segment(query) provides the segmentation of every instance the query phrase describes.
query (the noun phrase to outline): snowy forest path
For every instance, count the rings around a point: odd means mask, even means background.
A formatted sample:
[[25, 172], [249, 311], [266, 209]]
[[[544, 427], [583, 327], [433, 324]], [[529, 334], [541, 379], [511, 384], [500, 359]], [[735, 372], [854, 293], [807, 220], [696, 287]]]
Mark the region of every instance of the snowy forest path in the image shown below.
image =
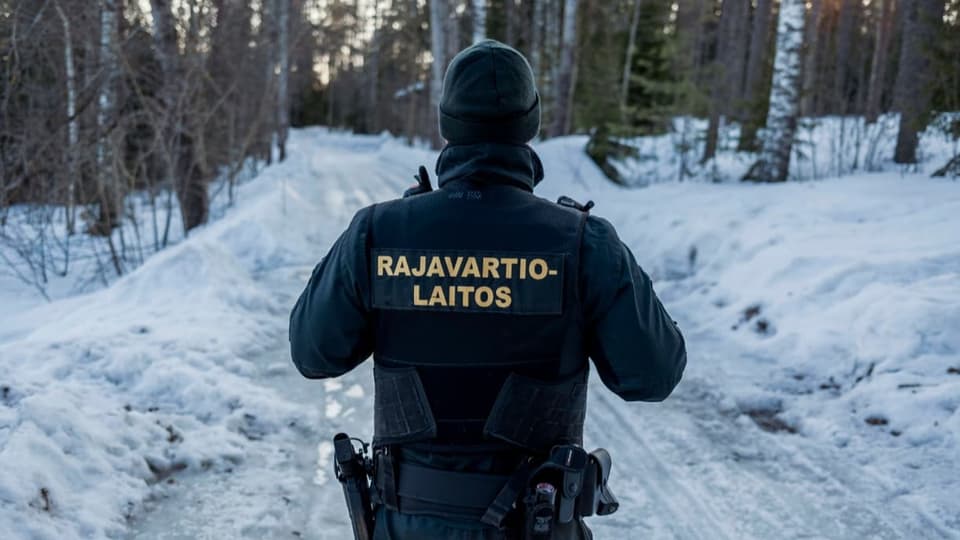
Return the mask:
[[[183, 471], [157, 486], [152, 500], [146, 503], [146, 512], [132, 522], [129, 538], [147, 540], [189, 540], [235, 538], [269, 538], [340, 539], [349, 536], [349, 522], [343, 504], [340, 486], [332, 476], [332, 434], [342, 430], [356, 436], [365, 436], [372, 431], [372, 377], [369, 366], [362, 367], [333, 382], [303, 379], [291, 363], [286, 333], [241, 357], [255, 367], [254, 382], [303, 407], [305, 424], [322, 418], [314, 424], [294, 426], [276, 433], [250, 433], [250, 446], [244, 458], [234, 466], [199, 472]], [[410, 183], [395, 174], [399, 164], [386, 160], [378, 153], [381, 141], [375, 139], [364, 145], [353, 139], [324, 138], [326, 143], [337, 148], [302, 148], [293, 140], [291, 150], [310, 157], [296, 160], [307, 167], [291, 167], [291, 174], [279, 183], [281, 213], [300, 204], [320, 212], [309, 223], [297, 222], [291, 216], [289, 226], [303, 230], [316, 251], [290, 254], [282, 264], [254, 267], [250, 277], [282, 305], [292, 307], [313, 268], [358, 208], [394, 196]]]
[[[135, 524], [131, 539], [177, 540], [231, 538], [339, 538], [341, 533], [327, 533], [344, 529], [347, 524], [337, 483], [333, 479], [330, 458], [332, 453], [331, 434], [341, 429], [357, 429], [351, 424], [354, 418], [361, 422], [372, 416], [364, 399], [370, 392], [361, 385], [367, 370], [358, 370], [337, 381], [311, 381], [300, 376], [291, 363], [285, 336], [278, 336], [277, 341], [246, 359], [256, 366], [256, 380], [289, 400], [302, 405], [305, 412], [319, 410], [324, 420], [323, 425], [289, 426], [291, 430], [269, 434], [250, 433], [250, 452], [235, 467], [172, 477], [173, 482], [159, 488], [156, 500], [148, 506], [149, 512]], [[283, 302], [292, 305], [300, 288], [313, 269], [309, 264], [274, 268], [257, 273], [256, 278]]]
[[[716, 354], [748, 354], [718, 330], [687, 334], [690, 362], [685, 380], [665, 403], [651, 405], [623, 403], [593, 378], [586, 432], [587, 446], [609, 448], [614, 460], [612, 487], [622, 504], [616, 515], [588, 520], [598, 538], [702, 539], [751, 538], [959, 538], [957, 531], [946, 529], [898, 487], [898, 480], [883, 478], [859, 463], [857, 454], [794, 433], [764, 431], [725, 396], [720, 382], [712, 380], [709, 366]], [[338, 430], [369, 439], [372, 423], [372, 380], [369, 363], [335, 381], [304, 381], [290, 364], [285, 336], [277, 336], [277, 342], [249, 358], [258, 366], [258, 380], [295, 402], [321, 422], [290, 431], [283, 439], [269, 438], [232, 471], [195, 474], [182, 478], [135, 528], [132, 538], [176, 539], [197, 538], [297, 538], [342, 539], [350, 537], [340, 487], [331, 475], [329, 439]], [[399, 195], [416, 165], [370, 147], [316, 147], [299, 149], [310, 154], [307, 184], [299, 180], [283, 188], [289, 198], [310, 200], [325, 213], [305, 224], [317, 249], [288, 265], [260, 268], [253, 277], [291, 307], [314, 265], [359, 207]], [[552, 172], [578, 178], [578, 170], [554, 157]], [[605, 212], [629, 211], [629, 205], [605, 205]], [[686, 318], [681, 309], [673, 315], [682, 322]], [[615, 223], [630, 219], [607, 215]]]

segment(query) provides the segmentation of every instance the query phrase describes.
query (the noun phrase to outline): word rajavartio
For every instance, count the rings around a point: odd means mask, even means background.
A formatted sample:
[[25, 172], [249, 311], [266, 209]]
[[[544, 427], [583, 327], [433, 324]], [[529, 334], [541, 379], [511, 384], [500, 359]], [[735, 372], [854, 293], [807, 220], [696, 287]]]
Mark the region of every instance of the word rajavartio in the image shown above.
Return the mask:
[[[376, 256], [376, 273], [378, 277], [438, 278], [445, 279], [468, 278], [488, 280], [528, 280], [541, 281], [558, 274], [558, 270], [550, 267], [544, 258], [513, 256], [509, 257], [497, 256], [455, 256], [425, 255], [410, 257], [403, 255], [381, 255]], [[430, 291], [415, 282], [412, 289], [412, 305], [419, 307], [470, 307], [489, 308], [493, 306], [503, 309], [509, 308], [512, 303], [512, 287], [508, 285], [433, 285]]]

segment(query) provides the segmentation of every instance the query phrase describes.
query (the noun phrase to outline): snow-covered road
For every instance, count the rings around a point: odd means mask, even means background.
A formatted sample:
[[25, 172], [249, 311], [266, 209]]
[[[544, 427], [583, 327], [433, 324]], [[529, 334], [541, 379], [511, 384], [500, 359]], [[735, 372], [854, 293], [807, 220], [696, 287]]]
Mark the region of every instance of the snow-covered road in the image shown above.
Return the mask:
[[[673, 396], [662, 404], [625, 404], [593, 380], [586, 437], [588, 445], [610, 448], [615, 464], [612, 486], [622, 503], [617, 515], [590, 520], [598, 539], [847, 538], [960, 538], [960, 451], [960, 352], [958, 291], [960, 200], [954, 183], [880, 176], [784, 186], [668, 185], [627, 192], [609, 185], [582, 152], [583, 139], [556, 140], [539, 147], [547, 173], [542, 194], [596, 200], [596, 213], [611, 220], [656, 281], [660, 296], [686, 333], [689, 352], [689, 371]], [[53, 488], [54, 512], [37, 510], [35, 482], [49, 482], [25, 455], [42, 440], [21, 426], [37, 421], [21, 403], [40, 396], [34, 372], [25, 371], [11, 382], [20, 398], [15, 422], [0, 408], [0, 464], [22, 459], [27, 471], [0, 483], [0, 521], [27, 538], [103, 536], [143, 539], [261, 538], [345, 539], [350, 536], [339, 486], [331, 475], [329, 438], [338, 431], [370, 437], [372, 381], [368, 364], [337, 381], [304, 381], [289, 362], [285, 334], [287, 312], [316, 263], [359, 207], [399, 195], [420, 163], [432, 163], [432, 154], [380, 137], [355, 137], [308, 130], [294, 133], [289, 161], [269, 169], [241, 197], [253, 201], [113, 287], [88, 299], [77, 317], [122, 329], [93, 336], [113, 344], [117, 363], [132, 361], [128, 329], [144, 317], [151, 319], [162, 355], [135, 357], [146, 363], [182, 362], [202, 373], [174, 366], [159, 374], [107, 373], [107, 383], [93, 376], [84, 395], [106, 388], [117, 395], [105, 404], [76, 401], [89, 418], [127, 403], [125, 424], [103, 424], [112, 438], [144, 438], [104, 452], [119, 459], [115, 474], [75, 467], [65, 453], [63, 473], [77, 475], [75, 500]], [[64, 337], [45, 338], [44, 327], [25, 328], [49, 311], [27, 316], [21, 341], [0, 341], [0, 355], [32, 346], [40, 352]], [[47, 439], [93, 447], [106, 442], [40, 425]], [[171, 281], [155, 286], [168, 304], [144, 293], [117, 309], [118, 299], [139, 291], [162, 275]], [[170, 292], [185, 278], [210, 294], [195, 303], [196, 291]], [[178, 277], [183, 257], [205, 269]], [[114, 489], [137, 483], [139, 474], [153, 487]], [[143, 456], [162, 465], [144, 473]], [[181, 321], [167, 333], [165, 319]]]
[[[591, 520], [599, 538], [681, 538], [685, 539], [760, 538], [934, 538], [955, 536], [958, 532], [903, 496], [909, 492], [902, 479], [887, 478], [862, 464], [862, 455], [785, 431], [766, 432], [723, 393], [722, 380], [713, 380], [709, 366], [718, 364], [717, 354], [736, 354], [736, 345], [722, 338], [728, 328], [690, 333], [691, 369], [675, 395], [664, 404], [625, 404], [593, 380], [587, 436], [590, 444], [612, 449], [616, 465], [614, 484], [623, 503], [621, 512], [611, 517]], [[370, 431], [372, 383], [368, 369], [360, 369], [339, 383], [298, 381], [282, 347], [258, 359], [272, 376], [264, 381], [309, 406], [322, 407], [327, 422], [301, 440], [293, 458], [282, 465], [292, 475], [301, 467], [303, 491], [285, 494], [287, 508], [268, 530], [280, 538], [287, 532], [307, 538], [346, 538], [348, 534], [337, 483], [329, 481], [329, 446], [324, 439], [341, 428], [367, 437]], [[337, 151], [333, 160], [326, 157], [329, 149], [319, 147], [310, 172], [334, 216], [318, 217], [325, 232], [340, 232], [351, 212], [368, 203], [395, 195], [416, 163], [385, 160], [383, 154], [368, 147]], [[221, 503], [225, 493], [246, 493], [242, 477], [236, 487], [227, 482], [202, 501], [209, 482], [198, 482], [172, 497], [171, 505], [188, 496], [188, 505], [215, 509], [214, 515], [201, 511], [203, 527], [216, 537], [225, 516], [236, 515]], [[311, 267], [305, 266], [292, 273], [284, 268], [270, 279], [270, 287], [290, 303]], [[553, 175], [576, 179], [581, 175], [565, 173], [570, 161], [546, 164]], [[197, 531], [188, 524], [176, 538], [197, 537]], [[303, 454], [315, 458], [304, 470]], [[588, 166], [574, 154], [575, 168]], [[244, 504], [232, 495], [234, 510]], [[320, 256], [325, 246], [318, 245], [313, 258]], [[567, 182], [565, 187], [577, 190], [577, 182]], [[681, 311], [676, 316], [682, 320], [691, 318]], [[169, 517], [169, 511], [152, 514]]]

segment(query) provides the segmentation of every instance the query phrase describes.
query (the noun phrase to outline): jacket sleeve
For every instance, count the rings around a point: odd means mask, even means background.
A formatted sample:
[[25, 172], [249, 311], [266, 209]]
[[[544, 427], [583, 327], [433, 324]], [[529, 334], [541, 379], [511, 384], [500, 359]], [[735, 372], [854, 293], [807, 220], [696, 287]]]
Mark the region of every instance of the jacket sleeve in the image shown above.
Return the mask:
[[292, 361], [306, 378], [326, 378], [339, 376], [353, 369], [372, 353], [373, 347], [367, 255], [367, 239], [372, 207], [359, 211], [350, 225], [315, 268], [306, 287], [294, 307], [290, 316], [289, 337]]
[[590, 216], [585, 224], [581, 264], [581, 277], [589, 353], [603, 382], [608, 388], [627, 401], [661, 401], [668, 396], [679, 382], [686, 364], [685, 343], [680, 331], [655, 294], [650, 278], [638, 265], [631, 252], [621, 241], [610, 223], [602, 219]]

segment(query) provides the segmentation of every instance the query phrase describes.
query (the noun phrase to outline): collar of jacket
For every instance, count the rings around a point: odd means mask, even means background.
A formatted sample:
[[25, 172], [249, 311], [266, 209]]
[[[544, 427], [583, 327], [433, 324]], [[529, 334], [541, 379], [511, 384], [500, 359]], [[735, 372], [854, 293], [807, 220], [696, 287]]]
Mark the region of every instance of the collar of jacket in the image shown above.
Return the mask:
[[534, 187], [543, 179], [544, 173], [542, 164], [536, 152], [529, 146], [498, 143], [481, 143], [465, 145], [447, 145], [441, 152], [436, 163], [436, 171], [439, 187], [453, 181], [468, 179], [483, 183], [513, 185], [532, 192]]

